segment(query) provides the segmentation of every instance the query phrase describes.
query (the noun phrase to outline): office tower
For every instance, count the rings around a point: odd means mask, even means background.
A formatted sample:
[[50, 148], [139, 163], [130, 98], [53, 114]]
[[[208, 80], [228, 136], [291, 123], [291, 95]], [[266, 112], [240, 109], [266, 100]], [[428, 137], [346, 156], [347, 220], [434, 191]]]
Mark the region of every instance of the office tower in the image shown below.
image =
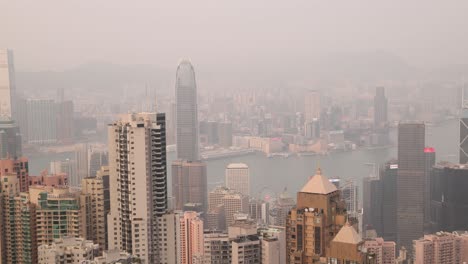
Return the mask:
[[226, 230], [225, 222], [226, 220], [225, 211], [224, 206], [221, 204], [219, 205], [208, 210], [208, 211], [205, 215], [204, 219], [206, 224], [205, 225], [205, 229], [208, 230], [215, 231], [219, 231]]
[[242, 163], [230, 163], [226, 168], [225, 173], [225, 177], [226, 187], [230, 189], [241, 193], [246, 196], [250, 196], [250, 181], [249, 168], [246, 164]]
[[430, 213], [431, 231], [436, 232], [441, 230], [450, 232], [460, 230], [468, 230], [468, 213], [466, 209], [468, 206], [468, 193], [466, 189], [468, 185], [468, 168], [463, 164], [441, 163], [433, 167], [433, 172], [431, 176], [430, 196]]
[[224, 148], [228, 148], [232, 146], [232, 140], [233, 134], [232, 123], [230, 122], [223, 122], [219, 123], [218, 133], [218, 137], [219, 145]]
[[289, 195], [285, 189], [279, 196], [274, 203], [270, 212], [269, 213], [271, 216], [271, 223], [276, 226], [280, 226], [285, 227], [286, 225], [286, 221], [289, 211], [294, 208], [296, 204], [295, 200], [291, 197]]
[[388, 118], [387, 115], [387, 111], [388, 101], [385, 94], [385, 88], [383, 87], [377, 87], [376, 90], [374, 98], [374, 128], [378, 129], [386, 126]]
[[400, 123], [398, 127], [398, 165], [397, 188], [397, 244], [406, 248], [411, 248], [412, 240], [423, 236], [424, 218], [424, 202], [425, 180], [424, 176], [425, 164], [424, 150], [425, 146], [425, 128], [424, 123]]
[[26, 104], [27, 108], [27, 113], [28, 123], [27, 127], [28, 131], [28, 143], [33, 144], [49, 144], [56, 143], [57, 139], [56, 130], [56, 109], [55, 104], [53, 100], [28, 100]]
[[225, 216], [225, 226], [228, 227], [232, 224], [234, 223], [235, 217], [234, 219], [235, 214], [240, 213], [248, 213], [248, 197], [243, 195], [239, 193], [232, 193], [232, 192], [222, 197], [222, 205], [224, 206]]
[[192, 264], [194, 259], [198, 257], [203, 255], [203, 249], [204, 245], [203, 238], [203, 222], [198, 216], [198, 212], [189, 211], [184, 213], [180, 220], [180, 240], [181, 244], [180, 257], [180, 264]]
[[305, 123], [307, 123], [311, 122], [315, 119], [320, 118], [321, 107], [320, 102], [320, 92], [316, 90], [310, 90], [306, 91], [304, 99], [305, 99], [304, 103], [305, 107], [304, 111]]
[[0, 117], [0, 159], [12, 158], [16, 158], [22, 156], [22, 141], [20, 131], [18, 125], [12, 120], [6, 117]]
[[269, 203], [259, 199], [250, 198], [249, 201], [249, 216], [253, 219], [257, 221], [259, 223], [267, 224], [268, 222], [266, 211], [269, 211]]
[[383, 185], [381, 180], [377, 177], [373, 176], [363, 178], [363, 230], [375, 230], [379, 235], [382, 234], [382, 229], [383, 218], [382, 214], [383, 192]]
[[89, 176], [92, 177], [96, 176], [97, 171], [103, 166], [108, 166], [108, 152], [104, 150], [92, 148], [90, 155], [89, 164]]
[[76, 166], [75, 174], [70, 176], [69, 178], [69, 182], [70, 186], [77, 187], [79, 186], [84, 178], [88, 177], [88, 155], [89, 149], [88, 144], [84, 143], [79, 144], [75, 145], [74, 154], [74, 163]]
[[227, 234], [221, 233], [204, 233], [204, 264], [210, 264], [212, 263], [217, 264], [231, 264], [231, 247], [229, 238]]
[[382, 233], [378, 235], [382, 237], [387, 241], [397, 241], [397, 187], [398, 165], [396, 159], [388, 162], [381, 168], [380, 173], [380, 179], [382, 182], [382, 204], [381, 208], [382, 212]]
[[[101, 177], [94, 177], [92, 178], [84, 178], [81, 185], [82, 193], [90, 197], [89, 219], [88, 223], [86, 227], [86, 233], [85, 237], [90, 240], [99, 245], [101, 252], [107, 249], [106, 245], [107, 239], [107, 222], [106, 222], [109, 211], [108, 207], [106, 211], [105, 205], [106, 201], [105, 196], [105, 190], [109, 196], [109, 189], [107, 185], [107, 191], [104, 184], [104, 179]], [[107, 199], [107, 204], [109, 201]]]
[[194, 68], [189, 60], [182, 60], [179, 64], [177, 69], [176, 76], [175, 99], [176, 97], [176, 134], [177, 154], [177, 158], [182, 160], [195, 161], [199, 160], [198, 125], [197, 91]]
[[373, 239], [368, 239], [364, 241], [363, 248], [373, 259], [374, 263], [387, 264], [395, 264], [396, 256], [396, 246], [395, 242], [391, 241], [386, 241], [382, 238], [377, 238]]
[[421, 238], [413, 241], [413, 263], [416, 264], [439, 263], [468, 263], [468, 233], [456, 233], [438, 232], [434, 234], [425, 235]]
[[39, 245], [52, 243], [55, 239], [67, 236], [78, 237], [85, 237], [89, 220], [90, 214], [89, 210], [90, 206], [90, 200], [88, 196], [82, 195], [80, 191], [74, 190], [67, 187], [59, 187], [31, 186], [29, 190], [31, 203], [36, 204], [36, 215], [37, 237], [38, 246]]
[[2, 174], [0, 177], [0, 231], [1, 235], [0, 240], [0, 263], [37, 263], [36, 218], [35, 206], [29, 202], [29, 196], [27, 192], [20, 192], [20, 183], [15, 174]]
[[90, 261], [93, 261], [95, 256], [98, 256], [99, 246], [92, 241], [81, 238], [71, 237], [66, 237], [62, 238], [56, 239], [50, 244], [44, 244], [39, 246], [38, 251], [39, 260], [38, 263], [41, 264], [47, 264], [54, 263], [58, 264], [75, 263], [93, 263]]
[[29, 187], [29, 178], [28, 159], [24, 157], [19, 158], [1, 159], [0, 160], [0, 176], [6, 174], [15, 174], [17, 177], [19, 184], [21, 193], [22, 192], [27, 192]]
[[175, 198], [175, 209], [182, 210], [185, 204], [190, 203], [201, 203], [206, 212], [207, 204], [207, 180], [206, 163], [199, 161], [176, 160], [172, 164], [172, 193]]
[[361, 237], [351, 225], [347, 222], [339, 231], [333, 239], [330, 244], [329, 256], [328, 257], [329, 263], [366, 263], [367, 258], [366, 258], [365, 254], [361, 251], [363, 242]]
[[358, 202], [359, 202], [358, 187], [355, 183], [354, 179], [349, 179], [341, 183], [341, 185], [339, 188], [341, 192], [342, 199], [344, 200], [348, 214], [352, 217], [357, 218], [358, 216], [359, 207]]
[[15, 77], [14, 60], [13, 55], [13, 51], [6, 49], [0, 49], [0, 116], [15, 119], [15, 100], [16, 94]]
[[65, 101], [61, 100], [56, 103], [57, 112], [56, 130], [57, 136], [57, 140], [62, 143], [69, 143], [73, 142], [75, 132], [73, 119], [74, 109], [72, 101]]
[[326, 257], [330, 250], [330, 244], [332, 240], [346, 221], [346, 210], [345, 205], [340, 196], [340, 191], [324, 176], [319, 167], [315, 176], [311, 177], [301, 190], [297, 195], [297, 207], [291, 210], [287, 217], [286, 228], [287, 254], [287, 263], [313, 263], [322, 257]]
[[[155, 263], [159, 262], [158, 232], [158, 220], [167, 210], [167, 184], [165, 128], [165, 115], [152, 113], [124, 114], [122, 119], [108, 126], [109, 144], [109, 160], [110, 198], [111, 210], [108, 216], [108, 237], [109, 249], [117, 248], [140, 258], [145, 263]], [[136, 234], [143, 234], [137, 238]]]
[[459, 122], [459, 162], [460, 164], [464, 164], [468, 163], [468, 99], [465, 99], [465, 91], [466, 89], [467, 88], [463, 87], [462, 98], [462, 103]]
[[426, 147], [424, 150], [425, 163], [424, 176], [425, 180], [424, 187], [425, 187], [424, 194], [424, 231], [429, 231], [430, 233], [430, 214], [431, 216], [430, 209], [430, 180], [433, 166], [435, 165], [436, 159], [436, 153], [434, 148], [430, 147]]

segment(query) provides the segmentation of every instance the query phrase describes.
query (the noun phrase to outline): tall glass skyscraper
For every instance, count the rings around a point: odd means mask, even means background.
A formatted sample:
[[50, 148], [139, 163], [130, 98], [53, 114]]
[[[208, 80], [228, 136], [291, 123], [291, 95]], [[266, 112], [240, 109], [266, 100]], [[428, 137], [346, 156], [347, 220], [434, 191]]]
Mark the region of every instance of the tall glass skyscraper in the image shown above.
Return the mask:
[[175, 90], [176, 106], [176, 133], [177, 155], [178, 159], [193, 161], [199, 160], [198, 125], [197, 93], [195, 75], [194, 69], [189, 60], [182, 60], [178, 66], [176, 74], [176, 86]]
[[5, 49], [0, 49], [0, 116], [4, 116], [15, 119], [14, 113], [15, 83], [15, 77], [13, 59], [13, 51]]

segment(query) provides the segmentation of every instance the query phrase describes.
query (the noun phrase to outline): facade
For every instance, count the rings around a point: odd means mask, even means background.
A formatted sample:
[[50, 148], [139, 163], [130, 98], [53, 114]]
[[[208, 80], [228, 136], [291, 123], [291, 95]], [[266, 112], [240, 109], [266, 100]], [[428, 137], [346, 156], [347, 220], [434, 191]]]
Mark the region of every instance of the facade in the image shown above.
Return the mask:
[[225, 220], [225, 226], [229, 228], [235, 221], [235, 215], [239, 213], [242, 213], [247, 214], [249, 210], [249, 201], [248, 197], [243, 195], [239, 193], [232, 193], [231, 191], [231, 193], [224, 195], [221, 200], [224, 208]]
[[89, 177], [95, 177], [98, 170], [100, 170], [102, 166], [108, 166], [108, 155], [107, 151], [96, 149], [92, 149], [90, 154], [89, 163]]
[[424, 150], [425, 162], [424, 176], [425, 180], [424, 187], [425, 187], [424, 192], [424, 229], [425, 233], [430, 232], [431, 232], [430, 215], [430, 203], [431, 197], [430, 192], [431, 184], [430, 184], [432, 169], [436, 162], [436, 153], [434, 148], [430, 147], [426, 147]]
[[88, 155], [89, 149], [88, 144], [84, 143], [80, 143], [80, 144], [75, 145], [74, 154], [74, 163], [76, 166], [75, 175], [72, 176], [74, 177], [69, 177], [69, 182], [70, 186], [77, 187], [82, 183], [82, 179], [88, 177]]
[[179, 211], [172, 211], [164, 214], [158, 218], [158, 225], [164, 231], [159, 233], [159, 237], [160, 241], [159, 244], [160, 254], [158, 263], [164, 264], [168, 264], [179, 263], [181, 259], [181, 219], [183, 219], [183, 212]]
[[231, 263], [261, 263], [261, 242], [258, 235], [249, 235], [245, 236], [240, 236], [236, 238], [231, 240]]
[[108, 249], [118, 249], [129, 253], [141, 259], [143, 263], [154, 263], [159, 261], [159, 253], [158, 236], [159, 232], [158, 218], [167, 212], [167, 191], [166, 150], [165, 133], [165, 115], [153, 113], [126, 114], [118, 121], [108, 126], [109, 142], [109, 167], [110, 199], [111, 208], [108, 218]]
[[231, 163], [226, 167], [225, 176], [226, 187], [230, 189], [241, 193], [246, 196], [250, 196], [250, 181], [249, 168], [246, 164], [242, 163]]
[[345, 205], [340, 196], [340, 191], [324, 176], [319, 168], [314, 176], [309, 179], [309, 180], [297, 195], [297, 204], [296, 208], [292, 209], [288, 215], [286, 225], [287, 263], [294, 264], [308, 264], [314, 263], [327, 256], [330, 252], [330, 244], [333, 239], [340, 229], [345, 224], [346, 218], [346, 210]]
[[16, 96], [15, 73], [14, 64], [13, 51], [6, 49], [0, 49], [0, 116], [15, 119], [15, 100]]
[[0, 241], [0, 263], [37, 263], [37, 250], [36, 227], [36, 217], [35, 206], [29, 202], [29, 196], [27, 192], [20, 192], [20, 185], [18, 179], [15, 174], [5, 174], [0, 176], [0, 230], [1, 234]]
[[465, 187], [468, 186], [468, 167], [463, 164], [440, 163], [434, 167], [430, 182], [430, 226], [431, 232], [437, 232], [437, 230], [442, 230], [450, 232], [461, 230], [468, 230], [468, 214], [466, 210], [468, 206], [468, 194]]
[[20, 157], [22, 158], [8, 159], [0, 159], [0, 176], [4, 174], [8, 174], [12, 173], [16, 175], [19, 181], [20, 191], [23, 192], [27, 192], [29, 187], [29, 172], [28, 159], [24, 157]]
[[383, 195], [383, 186], [382, 182], [379, 178], [374, 176], [372, 176], [363, 178], [363, 230], [375, 230], [378, 234], [382, 234], [383, 215], [382, 217], [383, 209], [382, 211]]
[[328, 263], [334, 263], [332, 264], [343, 263], [368, 263], [366, 255], [361, 251], [363, 242], [360, 236], [353, 227], [348, 222], [343, 226], [333, 239], [330, 244], [330, 249], [328, 255]]
[[74, 112], [73, 101], [60, 101], [56, 103], [57, 111], [56, 131], [57, 135], [57, 141], [64, 143], [68, 143], [73, 142], [75, 130], [74, 129], [74, 125], [73, 118]]
[[27, 130], [28, 128], [27, 137], [27, 142], [31, 144], [52, 144], [57, 142], [57, 121], [56, 106], [54, 100], [48, 100], [38, 99], [36, 100], [27, 100], [26, 104], [27, 122]]
[[228, 148], [232, 146], [233, 144], [233, 140], [232, 142], [233, 136], [232, 122], [222, 122], [218, 124], [218, 138], [219, 146], [223, 147], [224, 148]]
[[271, 226], [268, 228], [262, 228], [258, 229], [258, 233], [261, 237], [262, 245], [262, 263], [271, 263], [286, 264], [286, 232], [284, 227]]
[[434, 234], [425, 235], [421, 238], [413, 241], [413, 264], [427, 264], [450, 263], [466, 263], [468, 260], [468, 233], [456, 233], [438, 232]]
[[0, 117], [0, 159], [15, 158], [19, 158], [22, 154], [22, 140], [20, 132], [19, 127], [14, 121], [7, 117]]
[[231, 247], [229, 238], [227, 234], [221, 233], [204, 233], [204, 264], [231, 264]]
[[179, 64], [177, 69], [176, 76], [175, 99], [176, 97], [176, 134], [177, 158], [182, 160], [195, 161], [199, 160], [198, 116], [197, 99], [197, 89], [194, 69], [190, 61], [186, 60], [182, 60]]
[[284, 190], [279, 196], [274, 203], [272, 207], [273, 207], [269, 213], [271, 220], [270, 218], [270, 223], [276, 226], [281, 226], [285, 227], [286, 225], [286, 220], [291, 209], [293, 209], [296, 205], [296, 201], [288, 194], [286, 190]]
[[206, 163], [199, 161], [175, 160], [172, 164], [172, 193], [175, 199], [175, 210], [182, 210], [187, 203], [199, 203], [203, 205], [204, 211], [206, 211], [207, 205], [207, 178]]
[[40, 245], [38, 249], [38, 264], [47, 264], [54, 263], [58, 264], [75, 263], [91, 263], [98, 255], [98, 251], [99, 246], [92, 241], [86, 240], [82, 238], [68, 237], [63, 237], [65, 238], [55, 239], [52, 243]]
[[29, 186], [36, 185], [54, 187], [68, 186], [68, 179], [66, 174], [65, 173], [53, 174], [48, 174], [48, 170], [41, 171], [41, 175], [35, 176], [29, 176]]
[[412, 240], [419, 238], [423, 235], [424, 221], [424, 217], [425, 165], [425, 158], [424, 154], [425, 142], [425, 127], [424, 123], [411, 123], [400, 123], [398, 127], [398, 165], [397, 188], [397, 244], [406, 248], [411, 248]]

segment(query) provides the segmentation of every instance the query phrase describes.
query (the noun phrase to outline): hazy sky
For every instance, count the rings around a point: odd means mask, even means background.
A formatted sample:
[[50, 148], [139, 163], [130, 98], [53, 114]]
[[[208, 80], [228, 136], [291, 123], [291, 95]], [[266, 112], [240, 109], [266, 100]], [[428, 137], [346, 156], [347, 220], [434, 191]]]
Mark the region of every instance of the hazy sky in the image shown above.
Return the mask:
[[223, 64], [246, 65], [250, 63], [273, 62], [281, 63], [283, 58], [311, 57], [332, 52], [348, 52], [385, 51], [395, 53], [413, 65], [420, 66], [468, 62], [468, 0], [437, 1], [433, 0], [402, 0], [380, 1], [373, 0], [349, 1], [284, 1], [217, 1], [195, 0], [191, 1], [119, 0], [23, 0], [0, 0], [0, 46], [15, 50], [16, 65], [18, 69], [36, 70], [69, 68], [92, 61], [103, 61], [124, 64], [152, 64], [174, 68], [180, 57], [189, 57], [198, 64], [202, 64], [222, 67]]

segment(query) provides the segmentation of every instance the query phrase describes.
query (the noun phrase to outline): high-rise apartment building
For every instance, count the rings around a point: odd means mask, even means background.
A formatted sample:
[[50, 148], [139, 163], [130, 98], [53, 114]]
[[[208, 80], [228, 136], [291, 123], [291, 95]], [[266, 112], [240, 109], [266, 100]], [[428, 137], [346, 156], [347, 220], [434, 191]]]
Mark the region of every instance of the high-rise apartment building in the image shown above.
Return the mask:
[[28, 159], [24, 157], [19, 157], [21, 158], [0, 159], [0, 175], [11, 174], [15, 174], [17, 177], [21, 193], [22, 192], [27, 192], [29, 187], [29, 172]]
[[190, 61], [186, 60], [182, 60], [179, 64], [177, 69], [176, 76], [175, 99], [176, 97], [176, 134], [177, 154], [177, 158], [182, 160], [195, 161], [199, 160], [199, 137], [198, 133], [199, 129], [198, 119], [197, 96], [197, 89], [194, 69]]
[[22, 141], [20, 131], [18, 125], [14, 121], [7, 117], [0, 117], [0, 159], [12, 158], [16, 158], [22, 156]]
[[181, 257], [181, 219], [183, 219], [183, 211], [171, 211], [164, 214], [160, 217], [158, 217], [158, 225], [162, 231], [158, 233], [159, 244], [158, 242], [159, 250], [159, 259], [157, 263], [165, 264], [180, 263]]
[[400, 123], [398, 127], [398, 165], [397, 188], [397, 244], [406, 248], [411, 248], [412, 240], [417, 239], [423, 235], [424, 221], [425, 161], [424, 151], [425, 145], [425, 127], [424, 123], [419, 123]]
[[363, 248], [373, 259], [374, 263], [383, 264], [395, 264], [396, 256], [396, 246], [395, 242], [391, 241], [386, 241], [382, 238], [377, 238], [373, 239], [368, 239], [364, 241]]
[[15, 98], [16, 94], [15, 75], [14, 63], [13, 52], [7, 49], [0, 49], [0, 116], [15, 119]]
[[109, 169], [111, 210], [108, 216], [108, 237], [109, 249], [120, 249], [138, 257], [145, 263], [158, 263], [160, 251], [158, 243], [159, 219], [167, 212], [167, 193], [166, 148], [165, 135], [165, 115], [153, 113], [126, 114], [118, 121], [108, 126], [109, 144]]
[[286, 264], [286, 232], [284, 227], [271, 226], [268, 228], [261, 228], [257, 230], [257, 231], [260, 236], [262, 243], [262, 263], [282, 264]]
[[413, 264], [427, 264], [450, 263], [468, 263], [468, 233], [456, 233], [438, 232], [434, 234], [425, 235], [421, 238], [413, 241]]
[[433, 168], [433, 172], [431, 176], [430, 187], [430, 220], [431, 232], [436, 232], [442, 230], [450, 232], [460, 230], [468, 230], [468, 213], [466, 209], [468, 206], [468, 193], [466, 189], [468, 185], [468, 167], [464, 164], [455, 164], [444, 162], [446, 163], [440, 163]]
[[225, 177], [226, 187], [230, 189], [241, 193], [246, 196], [250, 196], [250, 181], [249, 168], [246, 164], [242, 163], [230, 163], [226, 168], [225, 173]]
[[86, 238], [99, 245], [100, 251], [107, 250], [107, 215], [109, 212], [110, 208], [108, 196], [109, 196], [108, 175], [93, 177], [86, 178], [82, 180], [81, 189], [82, 187], [82, 193], [90, 197], [90, 207], [88, 219], [88, 223], [86, 227]]
[[201, 204], [205, 212], [207, 207], [207, 178], [206, 163], [199, 161], [177, 160], [172, 163], [172, 193], [175, 199], [175, 210], [182, 210], [187, 203], [197, 203]]
[[231, 247], [229, 238], [227, 234], [223, 233], [204, 233], [204, 264], [231, 264]]
[[346, 221], [346, 210], [345, 205], [340, 196], [340, 191], [324, 176], [319, 168], [314, 176], [309, 179], [309, 180], [297, 195], [297, 204], [296, 208], [292, 209], [288, 215], [286, 225], [287, 263], [293, 264], [306, 263], [314, 263], [324, 257], [326, 257], [330, 250], [330, 244], [332, 240]]
[[388, 101], [385, 94], [385, 88], [383, 87], [378, 87], [377, 86], [376, 91], [374, 98], [374, 128], [377, 129], [385, 127], [387, 123], [388, 119], [387, 113]]
[[29, 200], [29, 194], [26, 192], [20, 192], [20, 184], [19, 180], [15, 174], [2, 174], [0, 177], [0, 227], [0, 263], [37, 263], [37, 250], [36, 227], [36, 215], [35, 206]]
[[90, 215], [90, 201], [89, 196], [84, 195], [78, 190], [71, 189], [67, 187], [57, 187], [31, 186], [29, 190], [31, 203], [36, 204], [36, 217], [37, 239], [38, 245], [47, 244], [51, 243], [56, 239], [68, 236], [75, 237], [85, 237]]
[[197, 212], [189, 211], [184, 213], [180, 220], [180, 241], [181, 245], [180, 250], [180, 264], [190, 264], [194, 263], [194, 259], [198, 258], [202, 256], [204, 251], [204, 244], [203, 240], [204, 236], [203, 230], [203, 221], [199, 217]]
[[240, 236], [236, 238], [231, 240], [231, 263], [261, 263], [261, 242], [258, 235], [248, 235], [244, 236]]

